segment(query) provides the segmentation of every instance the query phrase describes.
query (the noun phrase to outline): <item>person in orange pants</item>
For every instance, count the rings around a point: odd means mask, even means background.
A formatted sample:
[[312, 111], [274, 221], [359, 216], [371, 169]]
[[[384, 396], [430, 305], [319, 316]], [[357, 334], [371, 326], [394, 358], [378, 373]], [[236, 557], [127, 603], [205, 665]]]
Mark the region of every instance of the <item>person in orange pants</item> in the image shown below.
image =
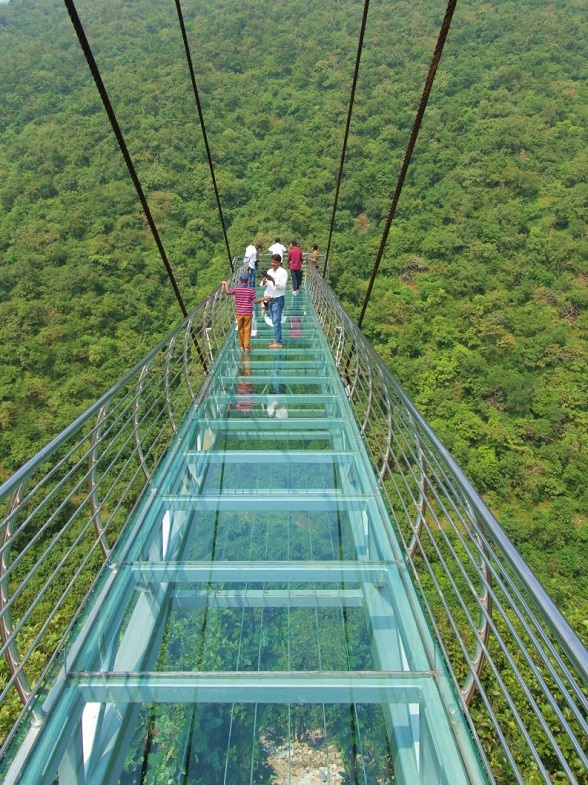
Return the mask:
[[240, 285], [229, 290], [228, 281], [221, 281], [226, 295], [234, 296], [235, 300], [237, 323], [240, 347], [241, 351], [250, 351], [251, 345], [251, 335], [253, 311], [253, 304], [255, 300], [255, 290], [249, 284], [249, 277], [248, 273], [244, 272], [240, 274]]

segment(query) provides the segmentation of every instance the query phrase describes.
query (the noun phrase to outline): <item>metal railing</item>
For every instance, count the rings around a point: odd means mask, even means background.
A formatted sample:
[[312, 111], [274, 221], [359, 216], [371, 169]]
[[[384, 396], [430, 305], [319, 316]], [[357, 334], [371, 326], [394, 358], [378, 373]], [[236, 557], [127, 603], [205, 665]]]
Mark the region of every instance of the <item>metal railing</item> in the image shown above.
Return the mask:
[[149, 487], [150, 478], [197, 394], [235, 318], [232, 301], [218, 291], [209, 297], [107, 393], [0, 487], [0, 655], [0, 701], [3, 706], [0, 757], [4, 755], [25, 717], [34, 713], [35, 699], [78, 616], [82, 601], [95, 583], [134, 506]]
[[435, 631], [491, 783], [588, 783], [588, 653], [459, 467], [317, 273], [309, 269], [307, 286], [353, 407], [388, 508], [432, 626]]
[[[588, 770], [588, 654], [465, 476], [314, 269], [308, 269], [306, 285], [341, 374], [379, 481], [389, 512], [453, 680], [491, 783], [587, 782]], [[79, 613], [80, 605], [104, 568], [106, 559], [136, 505], [150, 486], [150, 478], [194, 400], [206, 393], [208, 372], [234, 322], [231, 298], [214, 293], [107, 393], [0, 488], [0, 630], [3, 659], [0, 697], [5, 715], [1, 758], [27, 715], [34, 714], [37, 692], [45, 685]]]

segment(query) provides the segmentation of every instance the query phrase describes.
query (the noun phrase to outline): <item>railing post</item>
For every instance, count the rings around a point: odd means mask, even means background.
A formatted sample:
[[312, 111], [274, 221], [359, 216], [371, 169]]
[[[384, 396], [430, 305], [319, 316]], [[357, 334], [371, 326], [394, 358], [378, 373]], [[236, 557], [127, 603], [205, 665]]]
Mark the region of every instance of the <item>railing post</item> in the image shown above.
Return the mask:
[[166, 353], [164, 377], [164, 392], [166, 409], [168, 413], [168, 419], [174, 434], [177, 434], [177, 426], [175, 422], [174, 415], [171, 404], [169, 371], [170, 367], [171, 359], [176, 342], [176, 335], [174, 335], [170, 341]]
[[[479, 595], [480, 607], [480, 617], [477, 632], [475, 652], [469, 658], [470, 671], [460, 689], [460, 693], [464, 703], [467, 707], [473, 698], [482, 669], [490, 633], [490, 622], [492, 614], [492, 595], [490, 589], [492, 582], [492, 577], [488, 565], [488, 550], [479, 535], [474, 531], [473, 538], [478, 547], [479, 561], [479, 570], [481, 582], [481, 591]], [[475, 514], [469, 502], [466, 501], [466, 507], [471, 520], [475, 520]]]
[[192, 318], [190, 318], [186, 324], [184, 336], [183, 356], [184, 378], [185, 376], [186, 385], [192, 400], [194, 400], [195, 395], [190, 378], [189, 365], [189, 358], [188, 345], [191, 334], [192, 322]]
[[150, 482], [151, 476], [146, 464], [141, 442], [139, 430], [140, 423], [139, 410], [139, 403], [143, 388], [145, 378], [149, 371], [149, 363], [142, 368], [136, 387], [135, 395], [133, 401], [133, 437], [136, 447], [140, 467], [147, 481]]
[[418, 482], [419, 494], [416, 506], [417, 517], [415, 523], [412, 527], [412, 533], [411, 540], [407, 547], [407, 552], [411, 562], [416, 553], [425, 519], [427, 502], [427, 481], [425, 457], [421, 441], [415, 433], [418, 452], [419, 480]]
[[27, 677], [23, 669], [13, 632], [12, 615], [10, 607], [10, 579], [9, 572], [12, 535], [17, 523], [21, 503], [24, 496], [26, 484], [26, 479], [15, 491], [8, 507], [5, 524], [0, 534], [0, 635], [6, 648], [5, 653], [7, 664], [17, 692], [23, 704], [26, 704], [31, 694], [31, 688]]
[[89, 475], [88, 479], [89, 487], [89, 493], [95, 528], [103, 555], [108, 558], [110, 551], [106, 538], [101, 513], [101, 505], [99, 502], [97, 493], [96, 470], [98, 462], [98, 449], [101, 442], [102, 426], [106, 418], [107, 412], [106, 406], [103, 406], [98, 415], [96, 424], [93, 431], [90, 454], [89, 455]]

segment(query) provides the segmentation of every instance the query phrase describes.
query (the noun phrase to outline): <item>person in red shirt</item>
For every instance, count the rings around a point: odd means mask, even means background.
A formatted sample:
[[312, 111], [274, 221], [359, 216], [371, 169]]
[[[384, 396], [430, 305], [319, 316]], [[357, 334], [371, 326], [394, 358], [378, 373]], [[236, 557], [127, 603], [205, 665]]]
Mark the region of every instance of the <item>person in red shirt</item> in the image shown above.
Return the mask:
[[226, 295], [230, 295], [235, 297], [235, 301], [239, 341], [241, 350], [246, 351], [250, 351], [251, 345], [251, 335], [253, 311], [253, 304], [255, 300], [255, 290], [249, 286], [249, 277], [248, 273], [244, 272], [240, 274], [240, 285], [229, 290], [228, 281], [221, 281]]
[[292, 278], [292, 289], [294, 294], [297, 294], [300, 289], [302, 280], [302, 264], [303, 256], [301, 248], [296, 240], [292, 240], [290, 243], [290, 249], [288, 252], [288, 265], [290, 269]]

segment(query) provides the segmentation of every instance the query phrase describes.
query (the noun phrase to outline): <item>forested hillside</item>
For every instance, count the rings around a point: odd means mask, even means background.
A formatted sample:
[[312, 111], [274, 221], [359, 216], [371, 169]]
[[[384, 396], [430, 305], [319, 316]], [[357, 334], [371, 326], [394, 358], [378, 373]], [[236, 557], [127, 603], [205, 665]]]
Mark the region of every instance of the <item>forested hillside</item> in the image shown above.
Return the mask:
[[[587, 69], [588, 14], [581, 0], [464, 2], [458, 7], [363, 329], [475, 484], [578, 631], [588, 637], [588, 448]], [[0, 479], [5, 478], [127, 370], [181, 315], [66, 10], [55, 0], [12, 0], [0, 8]], [[353, 0], [188, 0], [182, 5], [232, 252], [241, 253], [251, 238], [296, 237], [307, 247], [315, 241], [325, 250], [363, 5]], [[77, 6], [187, 307], [192, 307], [227, 274], [228, 264], [174, 4], [131, 0], [83, 0]], [[331, 255], [332, 283], [352, 315], [358, 315], [445, 7], [437, 0], [424, 1], [371, 4]]]

